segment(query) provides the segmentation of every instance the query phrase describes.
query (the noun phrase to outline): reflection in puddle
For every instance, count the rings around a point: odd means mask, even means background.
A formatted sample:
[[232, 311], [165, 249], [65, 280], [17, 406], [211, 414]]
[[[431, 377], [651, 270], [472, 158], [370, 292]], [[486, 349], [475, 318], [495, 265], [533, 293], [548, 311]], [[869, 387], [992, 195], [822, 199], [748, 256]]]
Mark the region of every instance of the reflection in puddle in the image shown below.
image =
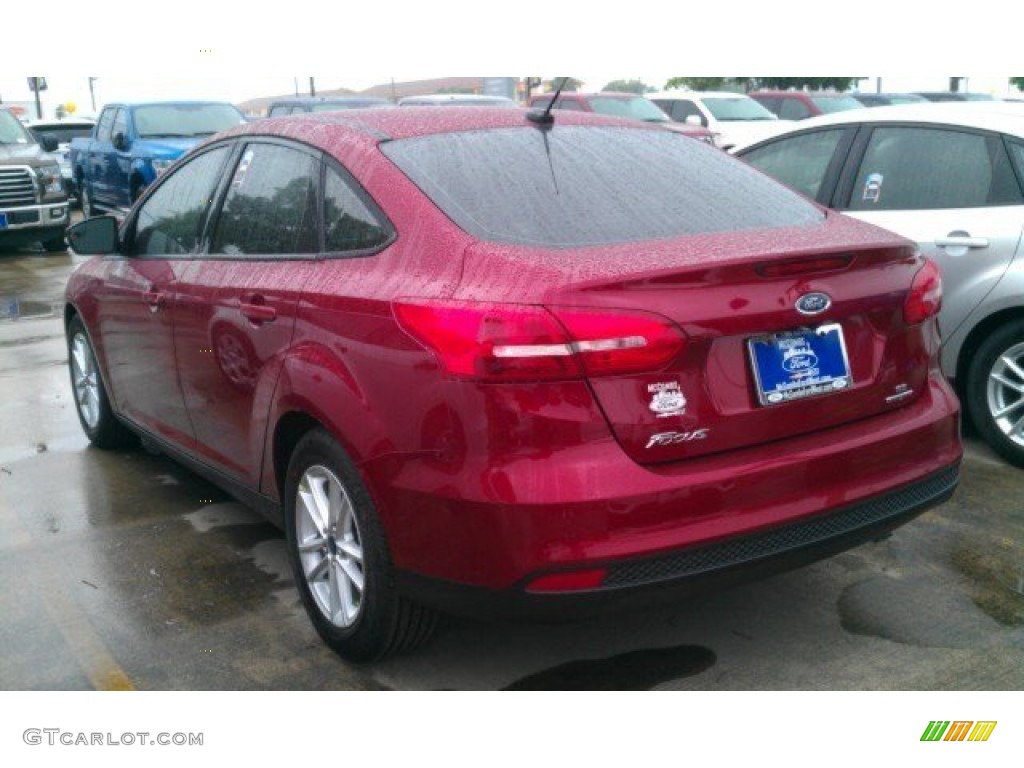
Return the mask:
[[17, 295], [0, 295], [0, 320], [13, 320], [40, 317], [52, 317], [57, 315], [61, 303], [52, 303], [20, 299]]
[[714, 651], [701, 646], [684, 645], [665, 648], [639, 650], [603, 659], [584, 660], [565, 663], [523, 678], [509, 685], [505, 690], [647, 690], [669, 681], [698, 674], [711, 667], [717, 661]]

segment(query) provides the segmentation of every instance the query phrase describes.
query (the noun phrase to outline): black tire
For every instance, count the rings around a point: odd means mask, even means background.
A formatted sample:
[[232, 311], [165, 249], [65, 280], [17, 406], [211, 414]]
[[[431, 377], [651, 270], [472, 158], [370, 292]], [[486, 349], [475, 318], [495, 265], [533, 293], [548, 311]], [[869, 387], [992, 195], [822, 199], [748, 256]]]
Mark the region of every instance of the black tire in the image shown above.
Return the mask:
[[989, 335], [978, 348], [971, 361], [968, 371], [966, 389], [966, 406], [973, 425], [989, 446], [1007, 461], [1017, 466], [1024, 467], [1024, 421], [1014, 430], [1018, 421], [1024, 419], [1024, 394], [995, 380], [993, 376], [997, 374], [1004, 379], [1024, 388], [1024, 378], [1007, 366], [1006, 359], [1014, 360], [1018, 369], [1024, 368], [1024, 319], [1018, 319], [1003, 325]]
[[67, 245], [64, 236], [62, 234], [61, 236], [42, 241], [43, 248], [48, 252], [58, 252], [67, 250]]
[[[137, 444], [137, 436], [114, 417], [90, 339], [80, 318], [76, 315], [67, 326], [67, 341], [72, 393], [78, 417], [84, 432], [92, 444], [100, 448], [111, 449], [132, 447]], [[82, 396], [83, 390], [76, 386], [76, 374], [82, 373], [83, 367], [93, 388], [94, 397]]]
[[[436, 624], [436, 614], [432, 610], [410, 602], [397, 593], [390, 553], [372, 501], [354, 465], [336, 441], [324, 429], [316, 428], [307, 433], [296, 446], [288, 466], [285, 484], [285, 523], [290, 561], [303, 604], [316, 630], [325, 643], [344, 659], [356, 663], [376, 661], [414, 648], [429, 639]], [[345, 513], [327, 525], [327, 537], [318, 533], [322, 526], [313, 524], [307, 501], [299, 502], [300, 485], [306, 498], [312, 498], [313, 486], [317, 484], [324, 498], [330, 495], [336, 480], [342, 492], [335, 495], [342, 508], [351, 510], [351, 519]], [[345, 576], [354, 567], [361, 576], [362, 587], [357, 600], [352, 600], [354, 583]], [[350, 604], [357, 603], [351, 616], [338, 616], [344, 610], [342, 593], [347, 593]], [[320, 542], [324, 545], [311, 550], [308, 544]], [[299, 543], [306, 543], [306, 552], [300, 552]], [[347, 556], [357, 549], [360, 557]], [[310, 584], [315, 583], [316, 597]]]

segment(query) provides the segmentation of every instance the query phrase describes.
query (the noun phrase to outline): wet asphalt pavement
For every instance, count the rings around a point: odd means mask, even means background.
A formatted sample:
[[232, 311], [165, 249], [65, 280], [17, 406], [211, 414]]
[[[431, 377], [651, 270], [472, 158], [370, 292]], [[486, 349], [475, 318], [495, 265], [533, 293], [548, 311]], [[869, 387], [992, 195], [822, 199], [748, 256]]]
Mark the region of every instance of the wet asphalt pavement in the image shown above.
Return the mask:
[[67, 356], [60, 314], [64, 283], [76, 260], [75, 256], [0, 250], [0, 649], [0, 688], [5, 689], [556, 689], [827, 689], [1024, 690], [1024, 471], [1010, 467], [970, 437], [961, 486], [953, 500], [899, 529], [889, 538], [787, 574], [658, 609], [562, 625], [493, 625], [452, 618], [443, 622], [433, 642], [414, 654], [369, 667], [348, 666], [322, 645], [301, 609], [288, 567], [283, 535], [258, 516], [171, 460], [142, 451], [121, 453], [90, 448], [77, 422], [67, 375]]

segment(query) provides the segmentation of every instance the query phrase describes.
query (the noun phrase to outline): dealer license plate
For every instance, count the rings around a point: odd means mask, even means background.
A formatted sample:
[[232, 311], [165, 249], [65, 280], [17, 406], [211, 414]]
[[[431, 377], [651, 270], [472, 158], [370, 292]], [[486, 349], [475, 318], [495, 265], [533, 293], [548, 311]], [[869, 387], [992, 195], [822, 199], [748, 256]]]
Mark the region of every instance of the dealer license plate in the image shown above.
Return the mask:
[[748, 345], [759, 402], [763, 405], [776, 405], [802, 398], [833, 393], [846, 389], [852, 384], [847, 353], [841, 326], [837, 324], [830, 324], [814, 329], [806, 329], [750, 339]]

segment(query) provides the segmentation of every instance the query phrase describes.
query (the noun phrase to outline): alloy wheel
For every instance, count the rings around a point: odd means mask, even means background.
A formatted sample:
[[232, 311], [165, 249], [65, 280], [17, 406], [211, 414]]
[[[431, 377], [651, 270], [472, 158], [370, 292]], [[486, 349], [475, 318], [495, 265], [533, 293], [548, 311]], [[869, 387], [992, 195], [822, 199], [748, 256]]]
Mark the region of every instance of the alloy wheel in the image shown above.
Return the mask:
[[362, 540], [350, 497], [336, 475], [324, 466], [314, 465], [306, 469], [298, 484], [295, 503], [295, 520], [296, 540], [301, 567], [309, 589], [323, 617], [336, 627], [351, 627], [358, 619], [362, 610], [365, 579]]
[[1003, 434], [1015, 444], [1024, 447], [1024, 343], [1019, 343], [1010, 347], [997, 357], [989, 373], [986, 390], [988, 410], [994, 423]]
[[72, 377], [77, 407], [83, 420], [90, 429], [95, 429], [99, 423], [100, 415], [100, 399], [98, 373], [95, 359], [88, 341], [84, 334], [80, 332], [74, 335], [72, 339], [71, 359]]

